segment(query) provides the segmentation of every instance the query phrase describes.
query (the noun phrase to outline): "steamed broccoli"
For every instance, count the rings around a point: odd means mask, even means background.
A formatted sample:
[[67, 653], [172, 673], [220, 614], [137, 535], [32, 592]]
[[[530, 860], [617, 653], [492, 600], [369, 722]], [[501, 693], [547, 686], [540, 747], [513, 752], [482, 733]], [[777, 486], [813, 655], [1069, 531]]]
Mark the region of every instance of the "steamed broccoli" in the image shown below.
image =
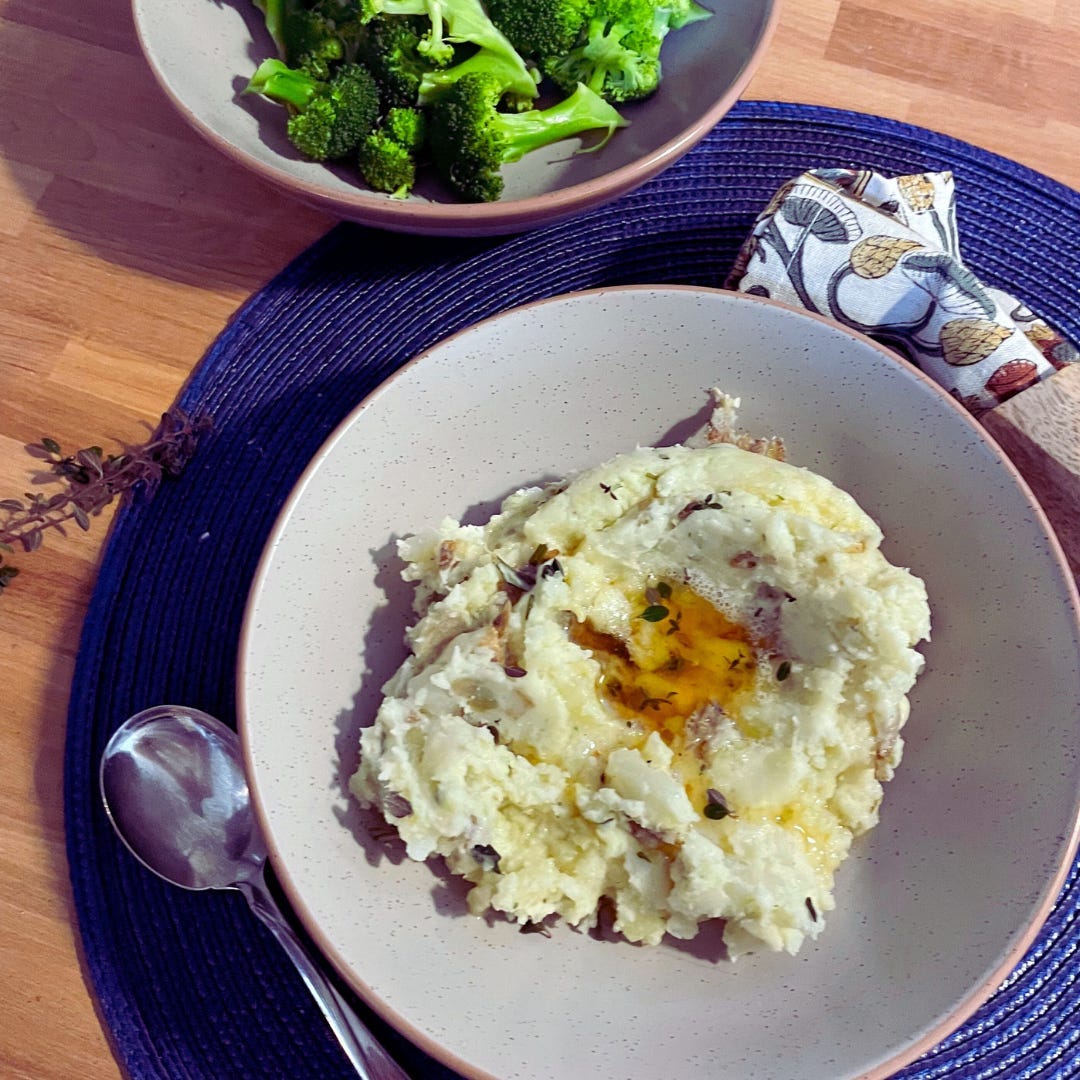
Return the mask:
[[520, 93], [528, 93], [527, 80], [533, 83], [535, 97], [535, 80], [523, 59], [489, 17], [481, 0], [355, 0], [359, 5], [362, 20], [369, 21], [380, 14], [392, 16], [422, 15], [427, 17], [430, 25], [418, 44], [418, 52], [437, 66], [447, 65], [455, 59], [455, 46], [468, 43], [502, 55], [507, 62], [517, 66]]
[[341, 159], [353, 153], [375, 124], [380, 112], [378, 90], [374, 79], [367, 69], [355, 63], [338, 64], [330, 80], [320, 80], [305, 70], [293, 69], [279, 59], [268, 59], [261, 64], [245, 89], [245, 93], [258, 93], [289, 108], [290, 114], [287, 124], [287, 134], [293, 144], [304, 156], [317, 161]]
[[359, 46], [358, 59], [371, 71], [377, 82], [385, 106], [413, 106], [419, 101], [421, 81], [428, 72], [437, 67], [433, 61], [419, 52], [419, 44], [431, 23], [427, 19], [417, 16], [402, 16], [380, 15], [370, 20]]
[[[648, 96], [661, 82], [660, 48], [668, 32], [710, 14], [695, 0], [254, 0], [276, 45], [279, 58], [263, 62], [246, 88], [286, 106], [288, 138], [304, 156], [317, 161], [352, 159], [371, 188], [401, 197], [413, 189], [418, 166], [433, 164], [446, 183], [466, 199], [489, 202], [503, 193], [502, 165], [550, 142], [593, 129], [610, 134], [625, 122], [613, 106]], [[549, 108], [538, 108], [542, 76], [565, 100]]]
[[691, 23], [704, 20], [712, 17], [713, 13], [694, 0], [657, 0], [656, 7], [658, 18], [666, 21], [667, 30], [674, 30], [679, 29]]
[[412, 153], [381, 130], [377, 129], [366, 137], [359, 146], [357, 161], [361, 175], [371, 190], [382, 192], [397, 198], [405, 198], [409, 193], [416, 181], [416, 159]]
[[531, 107], [538, 95], [538, 86], [530, 75], [524, 82], [520, 77], [521, 68], [517, 61], [509, 60], [504, 52], [497, 52], [481, 47], [464, 59], [450, 67], [433, 69], [425, 73], [421, 79], [418, 92], [418, 104], [428, 106], [450, 87], [466, 75], [481, 74], [489, 76], [497, 81], [502, 89], [500, 97], [504, 106], [517, 111]]
[[656, 8], [651, 0], [597, 0], [591, 16], [573, 46], [565, 52], [542, 57], [541, 64], [544, 73], [564, 91], [581, 82], [609, 101], [622, 102], [646, 98], [658, 88], [661, 76], [660, 49], [662, 39], [656, 32]]
[[573, 48], [590, 18], [596, 0], [488, 0], [487, 9], [493, 22], [524, 57], [531, 59], [563, 55]]
[[328, 78], [333, 65], [344, 59], [346, 52], [344, 40], [335, 24], [314, 10], [295, 11], [286, 23], [284, 60], [291, 66], [303, 69], [319, 78]]
[[499, 112], [497, 106], [504, 89], [497, 78], [483, 74], [466, 74], [446, 90], [431, 106], [429, 142], [434, 163], [442, 179], [464, 198], [473, 202], [498, 200], [504, 188], [501, 166], [551, 143], [586, 131], [603, 130], [609, 135], [625, 122], [615, 109], [586, 87], [579, 85], [569, 97], [549, 108], [516, 113]]
[[419, 153], [426, 143], [427, 135], [427, 118], [425, 112], [415, 107], [396, 107], [388, 110], [380, 125], [381, 129], [393, 140], [412, 153]]
[[[658, 88], [661, 78], [661, 45], [670, 31], [712, 14], [693, 0], [592, 0], [576, 39], [569, 48], [556, 48], [540, 56], [540, 65], [544, 74], [566, 92], [581, 81], [609, 101], [619, 103], [639, 100], [650, 95]], [[549, 20], [555, 20], [560, 33], [551, 35], [557, 45], [566, 39], [557, 17], [569, 18], [567, 9], [577, 12], [586, 6], [578, 0], [542, 0], [550, 9]], [[532, 1], [543, 12], [541, 0]], [[540, 25], [549, 26], [551, 21], [542, 21]]]
[[353, 58], [359, 25], [353, 12], [332, 0], [255, 0], [256, 7], [263, 12], [267, 29], [275, 43], [280, 58], [293, 68], [302, 68], [321, 78], [327, 78], [334, 64]]
[[381, 16], [394, 17], [425, 16], [426, 20], [425, 31], [418, 44], [418, 53], [436, 66], [448, 63], [453, 59], [453, 44], [444, 39], [443, 0], [355, 0], [363, 23], [367, 23]]
[[[454, 81], [458, 75], [442, 76], [441, 70], [471, 60], [474, 55], [483, 53], [506, 84], [506, 92], [519, 102], [530, 103], [537, 97], [538, 76], [488, 16], [481, 0], [351, 0], [358, 5], [368, 30], [359, 52], [395, 104], [414, 104], [426, 101], [438, 88]], [[416, 96], [410, 100], [407, 96], [415, 86]], [[484, 67], [484, 60], [474, 66]], [[322, 0], [332, 4], [338, 0]]]
[[427, 121], [426, 114], [418, 108], [390, 108], [379, 124], [361, 143], [358, 153], [358, 165], [365, 182], [374, 190], [384, 192], [401, 199], [409, 194], [415, 182], [418, 160], [426, 143]]

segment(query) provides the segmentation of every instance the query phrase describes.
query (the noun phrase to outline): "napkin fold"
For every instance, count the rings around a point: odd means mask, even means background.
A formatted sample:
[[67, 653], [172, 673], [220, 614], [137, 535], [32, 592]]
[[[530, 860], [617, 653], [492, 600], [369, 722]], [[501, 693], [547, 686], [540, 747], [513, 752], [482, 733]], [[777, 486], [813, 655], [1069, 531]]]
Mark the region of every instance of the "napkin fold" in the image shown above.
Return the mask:
[[899, 351], [977, 416], [1080, 358], [1079, 350], [1018, 299], [981, 281], [962, 263], [957, 228], [954, 178], [950, 171], [887, 177], [873, 170], [811, 169], [781, 186], [756, 221], [741, 250], [725, 285], [746, 293], [770, 297], [834, 319]]

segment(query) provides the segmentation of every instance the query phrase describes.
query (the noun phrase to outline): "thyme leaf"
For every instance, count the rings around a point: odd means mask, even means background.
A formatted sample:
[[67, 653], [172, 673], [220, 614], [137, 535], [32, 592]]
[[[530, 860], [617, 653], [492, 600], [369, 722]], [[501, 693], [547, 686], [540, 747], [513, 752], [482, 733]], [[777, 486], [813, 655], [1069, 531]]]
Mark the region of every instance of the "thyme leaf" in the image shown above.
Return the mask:
[[[694, 500], [684, 506], [677, 515], [677, 521], [683, 521], [692, 514], [702, 510], [710, 509], [719, 510], [724, 509], [723, 504], [718, 501], [717, 497], [714, 493], [710, 493], [702, 500]], [[723, 493], [730, 495], [730, 492]]]
[[707, 801], [703, 811], [705, 817], [714, 820], [721, 820], [726, 817], [735, 815], [726, 798], [717, 789], [709, 788], [706, 794]]

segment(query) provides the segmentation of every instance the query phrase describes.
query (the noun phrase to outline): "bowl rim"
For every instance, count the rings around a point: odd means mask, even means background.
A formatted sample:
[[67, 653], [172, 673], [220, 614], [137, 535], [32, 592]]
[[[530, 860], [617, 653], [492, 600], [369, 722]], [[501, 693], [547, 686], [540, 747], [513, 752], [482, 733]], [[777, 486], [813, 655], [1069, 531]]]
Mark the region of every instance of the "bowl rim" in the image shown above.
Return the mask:
[[163, 93], [188, 124], [221, 153], [277, 189], [323, 212], [373, 227], [394, 231], [435, 236], [478, 236], [506, 234], [560, 221], [614, 200], [644, 184], [696, 146], [733, 107], [761, 63], [778, 24], [782, 0], [764, 0], [766, 10], [761, 32], [738, 74], [722, 96], [692, 123], [648, 154], [599, 177], [539, 195], [486, 203], [443, 203], [393, 199], [360, 187], [354, 192], [332, 194], [318, 184], [292, 177], [275, 165], [236, 146], [203, 120], [174, 90], [167, 77], [155, 61], [140, 13], [147, 0], [131, 0], [131, 11], [141, 53]]
[[[1064, 603], [1080, 632], [1080, 591], [1061, 542], [1030, 485], [993, 435], [962, 405], [937, 382], [904, 357], [865, 334], [835, 320], [779, 300], [717, 287], [666, 283], [637, 283], [572, 290], [510, 306], [441, 338], [397, 368], [352, 407], [308, 461], [280, 509], [254, 571], [242, 621], [236, 661], [236, 715], [246, 769], [250, 777], [256, 773], [248, 731], [247, 664], [254, 609], [281, 530], [310, 477], [368, 404], [402, 373], [477, 327], [518, 312], [595, 294], [669, 292], [709, 293], [781, 310], [838, 329], [904, 369], [932, 391], [986, 444], [1016, 483], [1047, 538], [1050, 555], [1061, 573]], [[1062, 855], [1052, 876], [1043, 884], [1040, 901], [1010, 949], [993, 968], [924, 1033], [880, 1063], [859, 1074], [858, 1080], [886, 1080], [940, 1043], [962, 1025], [992, 996], [1029, 950], [1052, 911], [1080, 849], [1080, 794], [1077, 790], [1070, 824], [1062, 838]], [[274, 870], [291, 905], [319, 950], [357, 994], [384, 1020], [426, 1053], [473, 1080], [500, 1080], [462, 1060], [384, 1002], [334, 946], [308, 906], [276, 844], [260, 791], [253, 785], [253, 806], [267, 841]]]

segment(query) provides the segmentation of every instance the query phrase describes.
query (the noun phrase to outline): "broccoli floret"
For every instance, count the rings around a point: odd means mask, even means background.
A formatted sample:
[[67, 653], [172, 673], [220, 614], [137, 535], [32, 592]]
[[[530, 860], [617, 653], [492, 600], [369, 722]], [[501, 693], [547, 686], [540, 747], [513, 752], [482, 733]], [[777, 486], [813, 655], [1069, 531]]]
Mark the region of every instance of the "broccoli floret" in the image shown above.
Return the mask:
[[379, 125], [361, 144], [358, 155], [358, 163], [362, 176], [372, 189], [387, 193], [397, 198], [406, 198], [415, 183], [418, 159], [426, 143], [427, 119], [425, 113], [416, 108], [393, 108], [388, 111]]
[[360, 145], [357, 160], [362, 177], [373, 190], [386, 193], [396, 198], [405, 198], [413, 187], [416, 177], [416, 159], [414, 154], [380, 129], [369, 134]]
[[664, 20], [668, 30], [677, 30], [691, 23], [704, 20], [712, 17], [713, 13], [694, 0], [657, 0], [656, 7], [658, 17]]
[[328, 77], [333, 65], [344, 59], [351, 59], [355, 49], [355, 38], [361, 25], [333, 0], [310, 3], [303, 0], [255, 0], [256, 7], [263, 12], [267, 29], [275, 43], [280, 58], [293, 68], [302, 68], [321, 78]]
[[427, 117], [423, 111], [414, 107], [397, 107], [388, 109], [380, 127], [390, 138], [415, 155], [424, 147], [427, 137]]
[[453, 60], [453, 43], [445, 39], [444, 5], [443, 0], [358, 0], [362, 19], [369, 21], [381, 15], [396, 17], [405, 16], [425, 16], [428, 24], [417, 46], [419, 53], [431, 63], [437, 65], [445, 65]]
[[588, 24], [596, 0], [488, 0], [487, 9], [493, 22], [506, 36], [518, 52], [527, 58], [538, 58], [561, 55], [573, 48], [584, 27]]
[[437, 66], [432, 60], [419, 52], [419, 44], [431, 23], [427, 19], [416, 16], [396, 16], [382, 15], [374, 18], [367, 24], [366, 32], [360, 44], [358, 58], [373, 74], [379, 86], [382, 99], [387, 106], [413, 106], [419, 101], [421, 81], [428, 72]]
[[425, 73], [420, 82], [418, 96], [419, 105], [429, 105], [450, 87], [466, 75], [481, 74], [495, 79], [502, 89], [501, 95], [502, 105], [516, 111], [531, 108], [538, 94], [537, 84], [530, 77], [524, 84], [520, 78], [520, 68], [516, 62], [507, 59], [505, 53], [481, 48], [451, 67], [434, 69]]
[[618, 102], [637, 100], [649, 96], [659, 85], [661, 72], [659, 56], [662, 39], [656, 33], [655, 24], [666, 25], [666, 19], [657, 19], [655, 7], [651, 0], [598, 0], [594, 11], [573, 47], [567, 51], [542, 58], [541, 66], [545, 74], [561, 89], [567, 90], [581, 82], [608, 100]]
[[291, 13], [285, 23], [283, 60], [292, 67], [301, 68], [320, 78], [327, 78], [333, 65], [342, 60], [345, 55], [344, 43], [335, 25], [317, 12], [302, 10]]
[[625, 122], [616, 110], [585, 86], [578, 86], [570, 96], [550, 108], [514, 113], [499, 112], [497, 106], [504, 90], [497, 78], [482, 74], [467, 74], [447, 89], [432, 105], [429, 140], [434, 163], [442, 179], [465, 199], [474, 202], [498, 200], [504, 189], [501, 166], [553, 142], [590, 130], [603, 130], [609, 135]]
[[712, 14], [692, 0], [595, 0], [595, 5], [576, 42], [569, 50], [549, 53], [540, 60], [542, 71], [559, 87], [567, 92], [580, 81], [609, 101], [619, 103], [643, 99], [655, 92], [661, 81], [661, 46], [669, 31]]
[[431, 61], [433, 67], [449, 65], [455, 58], [455, 47], [466, 43], [500, 56], [508, 68], [515, 71], [514, 81], [505, 89], [521, 98], [532, 101], [537, 95], [537, 76], [488, 15], [481, 0], [357, 0], [370, 20], [379, 14], [392, 15], [425, 15], [431, 24], [417, 46], [419, 54]]
[[330, 80], [320, 80], [308, 72], [289, 68], [282, 60], [268, 59], [260, 65], [244, 92], [258, 93], [290, 108], [287, 130], [290, 141], [304, 156], [317, 161], [341, 159], [353, 153], [375, 124], [380, 112], [378, 90], [374, 79], [367, 69], [355, 63], [339, 64]]

